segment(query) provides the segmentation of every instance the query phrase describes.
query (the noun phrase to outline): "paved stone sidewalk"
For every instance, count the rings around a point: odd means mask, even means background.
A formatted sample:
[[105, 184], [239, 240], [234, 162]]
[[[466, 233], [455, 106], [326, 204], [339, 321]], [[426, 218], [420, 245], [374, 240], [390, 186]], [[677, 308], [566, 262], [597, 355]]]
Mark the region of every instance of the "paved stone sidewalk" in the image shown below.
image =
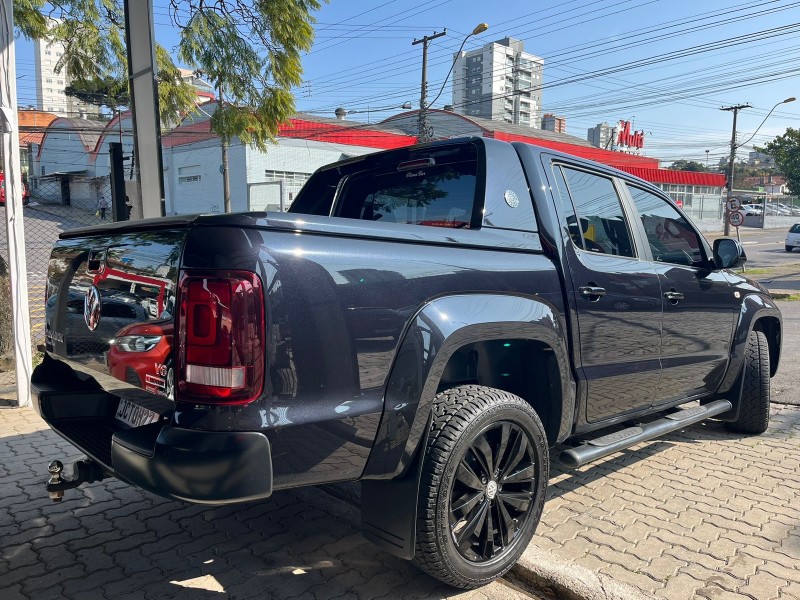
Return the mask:
[[551, 489], [534, 545], [589, 569], [669, 599], [800, 599], [800, 406], [773, 405], [769, 432], [753, 438], [727, 432], [719, 422], [702, 424], [639, 446], [577, 470], [564, 470], [553, 461]]
[[481, 600], [535, 597], [501, 580], [474, 592], [462, 592], [443, 585], [410, 564], [382, 552], [359, 535], [359, 512], [348, 504], [319, 489], [278, 492], [268, 501], [220, 508], [191, 505], [158, 498], [113, 479], [68, 491], [62, 503], [52, 503], [45, 494], [46, 466], [51, 458], [80, 459], [78, 452], [51, 431], [31, 409], [0, 408], [0, 600], [96, 599], [137, 600], [156, 598], [201, 599], [356, 599], [457, 598]]
[[[113, 479], [72, 490], [61, 504], [50, 503], [43, 492], [44, 468], [52, 457], [81, 458], [77, 451], [52, 433], [30, 409], [1, 409], [0, 424], [0, 599], [95, 598], [147, 599], [161, 597], [194, 598], [521, 598], [526, 593], [502, 581], [472, 593], [461, 593], [443, 586], [406, 562], [387, 555], [365, 541], [358, 531], [358, 510], [319, 489], [281, 492], [267, 502], [220, 508], [192, 506], [148, 495]], [[770, 430], [762, 436], [748, 437], [729, 433], [718, 423], [705, 423], [639, 446], [577, 470], [562, 470], [554, 460], [548, 502], [533, 545], [567, 561], [667, 599], [800, 599], [800, 406], [774, 405]]]

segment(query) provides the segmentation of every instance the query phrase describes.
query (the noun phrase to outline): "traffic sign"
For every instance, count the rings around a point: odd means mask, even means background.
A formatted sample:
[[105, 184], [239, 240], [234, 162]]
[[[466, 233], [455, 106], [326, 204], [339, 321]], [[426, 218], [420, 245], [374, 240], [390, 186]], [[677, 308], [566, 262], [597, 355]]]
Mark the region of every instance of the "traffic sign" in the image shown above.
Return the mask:
[[726, 203], [728, 211], [739, 211], [742, 205], [741, 200], [737, 197], [733, 196]]
[[728, 216], [728, 222], [733, 226], [737, 228], [744, 224], [745, 216], [742, 211], [731, 211]]

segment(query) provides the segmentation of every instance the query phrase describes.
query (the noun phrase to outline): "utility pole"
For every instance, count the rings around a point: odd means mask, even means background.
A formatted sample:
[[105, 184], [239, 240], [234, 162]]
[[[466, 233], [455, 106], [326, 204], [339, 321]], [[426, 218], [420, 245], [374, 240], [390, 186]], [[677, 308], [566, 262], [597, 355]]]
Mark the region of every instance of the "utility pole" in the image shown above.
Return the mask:
[[732, 192], [734, 172], [734, 168], [736, 149], [736, 127], [738, 111], [747, 108], [752, 108], [751, 104], [747, 103], [726, 107], [722, 107], [720, 110], [733, 112], [733, 123], [730, 147], [729, 165], [727, 185], [726, 203], [724, 213], [724, 235], [727, 236], [730, 234], [730, 229], [728, 203], [732, 196]]
[[418, 115], [418, 142], [423, 143], [429, 141], [426, 113], [427, 83], [427, 52], [429, 42], [443, 36], [447, 33], [446, 29], [441, 32], [435, 32], [430, 36], [425, 36], [418, 40], [415, 38], [411, 45], [423, 44], [422, 75], [421, 85], [420, 108]]

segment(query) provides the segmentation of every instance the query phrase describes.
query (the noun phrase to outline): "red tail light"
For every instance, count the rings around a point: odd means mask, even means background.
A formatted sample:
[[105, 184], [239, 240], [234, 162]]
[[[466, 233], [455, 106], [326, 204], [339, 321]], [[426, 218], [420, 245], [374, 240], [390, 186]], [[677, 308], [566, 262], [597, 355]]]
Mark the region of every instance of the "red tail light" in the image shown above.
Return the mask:
[[180, 298], [177, 400], [211, 404], [245, 404], [257, 398], [262, 393], [264, 378], [265, 343], [264, 296], [260, 279], [255, 273], [236, 271], [224, 271], [211, 274], [185, 274], [180, 281]]

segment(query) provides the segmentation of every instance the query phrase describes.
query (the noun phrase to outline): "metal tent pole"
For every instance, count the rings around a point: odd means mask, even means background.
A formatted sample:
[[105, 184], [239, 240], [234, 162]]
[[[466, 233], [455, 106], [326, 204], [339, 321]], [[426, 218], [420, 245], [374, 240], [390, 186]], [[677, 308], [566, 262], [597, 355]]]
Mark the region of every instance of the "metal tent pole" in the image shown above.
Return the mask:
[[6, 204], [5, 211], [8, 245], [16, 383], [18, 406], [30, 405], [30, 381], [32, 362], [25, 241], [23, 217], [22, 190], [17, 114], [17, 101], [13, 12], [13, 0], [0, 0], [0, 128], [2, 132], [3, 166]]

